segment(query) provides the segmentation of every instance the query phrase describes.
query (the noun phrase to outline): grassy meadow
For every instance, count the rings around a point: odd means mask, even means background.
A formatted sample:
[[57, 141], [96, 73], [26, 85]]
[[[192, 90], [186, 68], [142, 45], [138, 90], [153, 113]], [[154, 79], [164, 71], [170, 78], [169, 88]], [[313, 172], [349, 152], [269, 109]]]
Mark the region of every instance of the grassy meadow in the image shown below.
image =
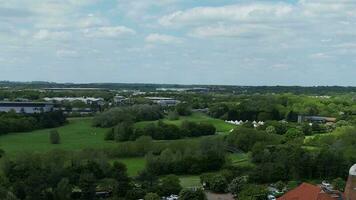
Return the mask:
[[[59, 149], [71, 151], [81, 150], [87, 148], [92, 148], [97, 149], [114, 147], [121, 144], [111, 141], [105, 141], [104, 136], [108, 129], [102, 128], [97, 128], [92, 126], [92, 118], [68, 118], [68, 124], [54, 129], [58, 130], [61, 140], [61, 144], [50, 144], [49, 139], [49, 134], [52, 129], [45, 129], [22, 133], [12, 133], [0, 136], [0, 148], [4, 150], [9, 157], [13, 156], [19, 153], [28, 152], [47, 152], [55, 149]], [[213, 124], [217, 129], [218, 133], [222, 134], [226, 134], [236, 126], [224, 122], [223, 120], [213, 119], [206, 115], [199, 113], [194, 113], [192, 116], [182, 117], [178, 120], [173, 120], [163, 119], [164, 122], [172, 124], [179, 125], [185, 120], [197, 122], [204, 122]], [[145, 157], [137, 157], [133, 158], [112, 159], [112, 162], [116, 160], [126, 164], [129, 176], [136, 176], [145, 166]], [[181, 183], [183, 187], [201, 187], [199, 176], [193, 175], [180, 176]], [[180, 140], [184, 143], [195, 142], [199, 142], [200, 138], [186, 138]], [[243, 155], [230, 156], [234, 164], [237, 158], [244, 160], [247, 158]], [[153, 122], [146, 121], [142, 122], [136, 123], [136, 127], [144, 126]], [[169, 141], [155, 141], [158, 142], [171, 142]]]
[[26, 152], [44, 152], [49, 151], [54, 149], [73, 150], [78, 150], [88, 148], [100, 148], [104, 147], [115, 146], [115, 142], [104, 141], [104, 135], [107, 129], [92, 127], [91, 124], [91, 118], [75, 118], [73, 119], [68, 119], [69, 123], [61, 127], [55, 128], [59, 132], [61, 139], [61, 143], [56, 145], [50, 144], [49, 139], [49, 133], [51, 129], [36, 130], [36, 131], [21, 133], [12, 133], [0, 136], [0, 148], [4, 150], [8, 155], [13, 155], [17, 153]]

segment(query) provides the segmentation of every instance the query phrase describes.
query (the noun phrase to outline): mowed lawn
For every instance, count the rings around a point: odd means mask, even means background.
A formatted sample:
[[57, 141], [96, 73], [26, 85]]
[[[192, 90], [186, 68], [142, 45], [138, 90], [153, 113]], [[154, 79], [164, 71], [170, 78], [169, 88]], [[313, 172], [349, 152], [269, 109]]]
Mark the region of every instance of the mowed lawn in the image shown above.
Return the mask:
[[0, 136], [0, 148], [4, 150], [8, 155], [13, 155], [17, 153], [24, 152], [45, 152], [53, 149], [74, 150], [78, 150], [86, 148], [100, 148], [112, 146], [115, 146], [116, 142], [109, 142], [104, 140], [104, 136], [107, 129], [100, 128], [96, 128], [91, 126], [92, 118], [74, 118], [72, 119], [68, 119], [69, 123], [61, 127], [55, 128], [59, 132], [61, 140], [61, 144], [50, 144], [49, 139], [49, 133], [51, 129], [36, 130], [36, 131], [21, 133], [12, 133]]
[[138, 175], [139, 173], [139, 172], [143, 171], [146, 165], [146, 161], [145, 157], [135, 157], [131, 158], [128, 158], [116, 159], [112, 161], [112, 163], [115, 161], [121, 162], [121, 163], [125, 164], [127, 168], [127, 172], [129, 176], [134, 177]]
[[[201, 113], [194, 113], [190, 116], [180, 117], [179, 120], [173, 120], [163, 119], [163, 122], [171, 124], [174, 124], [178, 126], [182, 124], [182, 122], [186, 120], [189, 121], [196, 122], [209, 123], [215, 126], [217, 130], [217, 132], [221, 134], [225, 134], [229, 133], [232, 129], [236, 128], [236, 126], [232, 124], [226, 123], [225, 121], [218, 119], [212, 118], [205, 114]], [[136, 123], [136, 127], [143, 127], [149, 123], [152, 123], [152, 121], [144, 121], [146, 122], [142, 122]], [[158, 121], [154, 121], [155, 123]]]
[[181, 186], [184, 188], [201, 188], [202, 186], [201, 182], [200, 181], [200, 176], [198, 175], [188, 175], [184, 176], [179, 176]]

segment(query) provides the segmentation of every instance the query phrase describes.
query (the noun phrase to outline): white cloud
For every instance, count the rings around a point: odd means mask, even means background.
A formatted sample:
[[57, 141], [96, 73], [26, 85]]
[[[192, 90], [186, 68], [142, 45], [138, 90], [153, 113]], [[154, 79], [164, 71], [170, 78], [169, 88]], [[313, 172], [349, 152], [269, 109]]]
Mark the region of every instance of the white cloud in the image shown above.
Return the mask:
[[310, 55], [311, 58], [316, 59], [326, 59], [331, 57], [331, 56], [325, 53], [321, 52], [317, 53], [315, 53]]
[[83, 32], [86, 37], [101, 38], [117, 38], [123, 36], [132, 35], [137, 33], [134, 30], [124, 26], [105, 26], [107, 27], [103, 27], [91, 28], [83, 30]]
[[33, 36], [34, 39], [41, 40], [65, 40], [71, 38], [71, 34], [69, 32], [63, 31], [52, 31], [44, 29], [43, 29], [41, 30], [40, 30], [36, 33]]
[[169, 35], [161, 34], [153, 33], [155, 34], [152, 34], [148, 35], [145, 39], [146, 42], [151, 43], [179, 43], [183, 41], [180, 38]]
[[160, 8], [155, 10], [158, 12], [162, 11], [160, 9], [169, 7], [179, 1], [177, 0], [117, 0], [117, 6], [119, 10], [123, 12], [125, 16], [134, 19], [139, 20], [152, 18], [152, 13], [149, 12], [150, 9], [155, 8]]
[[56, 53], [57, 57], [62, 58], [77, 58], [79, 56], [78, 52], [74, 50], [60, 49], [61, 50], [57, 50]]
[[159, 23], [164, 26], [185, 25], [191, 25], [205, 23], [209, 23], [223, 21], [262, 21], [274, 19], [278, 19], [281, 20], [285, 16], [289, 14], [293, 11], [293, 7], [287, 4], [280, 3], [274, 4], [252, 3], [254, 4], [242, 4], [225, 6], [217, 7], [198, 7], [186, 10], [187, 11], [177, 11], [168, 15], [164, 16], [159, 19]]
[[90, 14], [86, 16], [79, 19], [78, 22], [78, 26], [82, 28], [86, 28], [102, 26], [108, 26], [110, 24], [108, 20], [106, 18], [92, 14]]

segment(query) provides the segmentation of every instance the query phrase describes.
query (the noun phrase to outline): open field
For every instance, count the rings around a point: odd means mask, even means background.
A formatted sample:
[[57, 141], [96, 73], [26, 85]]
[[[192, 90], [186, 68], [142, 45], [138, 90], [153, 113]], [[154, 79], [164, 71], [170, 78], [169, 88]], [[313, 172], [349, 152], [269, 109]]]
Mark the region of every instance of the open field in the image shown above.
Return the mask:
[[137, 176], [139, 172], [143, 170], [145, 167], [146, 161], [144, 157], [136, 157], [134, 158], [129, 158], [117, 159], [117, 161], [124, 163], [126, 166], [128, 171], [128, 175], [132, 177]]
[[8, 155], [13, 155], [17, 153], [24, 152], [43, 152], [48, 151], [53, 149], [74, 150], [78, 150], [86, 148], [99, 148], [111, 146], [116, 146], [115, 142], [111, 142], [103, 140], [106, 129], [100, 128], [96, 128], [91, 126], [91, 118], [76, 118], [74, 119], [69, 119], [69, 123], [61, 127], [56, 128], [60, 134], [61, 140], [61, 144], [54, 145], [49, 143], [49, 133], [51, 129], [46, 129], [23, 133], [11, 133], [0, 137], [0, 148], [4, 150]]
[[180, 185], [181, 184], [183, 188], [191, 188], [202, 187], [201, 182], [200, 184], [200, 179], [199, 175], [188, 175], [184, 176], [179, 176], [180, 181]]
[[[49, 143], [49, 132], [54, 129], [45, 129], [22, 133], [11, 133], [0, 137], [0, 148], [4, 150], [9, 156], [24, 152], [46, 152], [54, 149], [71, 150], [79, 150], [87, 148], [94, 148], [115, 147], [119, 143], [104, 140], [104, 135], [107, 130], [108, 129], [92, 127], [91, 122], [92, 118], [70, 118], [68, 124], [57, 128], [55, 128], [60, 134], [61, 140], [61, 144], [55, 145]], [[180, 125], [185, 120], [200, 122], [205, 122], [214, 124], [220, 133], [227, 133], [236, 126], [224, 122], [224, 121], [211, 118], [203, 114], [196, 113], [188, 117], [182, 117], [178, 120], [172, 121], [164, 119], [165, 122], [173, 124]], [[137, 158], [129, 158], [115, 159], [127, 165], [128, 171], [129, 176], [136, 176], [145, 166], [145, 157], [139, 157]], [[199, 176], [180, 176], [183, 187], [201, 187]], [[200, 138], [187, 138], [181, 140], [187, 143], [191, 142], [199, 142]], [[136, 124], [136, 126], [143, 126], [150, 122], [141, 122]], [[232, 160], [236, 161], [235, 157], [232, 156]], [[171, 142], [169, 141], [156, 141], [159, 142]]]
[[[215, 119], [208, 116], [202, 113], [194, 113], [190, 116], [180, 117], [179, 120], [173, 120], [163, 119], [163, 122], [171, 124], [174, 124], [179, 126], [183, 121], [188, 120], [186, 121], [199, 122], [210, 123], [216, 127], [218, 133], [225, 134], [229, 133], [229, 131], [236, 127], [235, 125], [227, 123], [224, 121], [219, 119]], [[136, 123], [136, 127], [142, 127], [149, 123], [153, 123], [151, 122], [144, 121], [146, 122], [142, 122]], [[153, 122], [158, 122], [156, 121], [155, 121]]]

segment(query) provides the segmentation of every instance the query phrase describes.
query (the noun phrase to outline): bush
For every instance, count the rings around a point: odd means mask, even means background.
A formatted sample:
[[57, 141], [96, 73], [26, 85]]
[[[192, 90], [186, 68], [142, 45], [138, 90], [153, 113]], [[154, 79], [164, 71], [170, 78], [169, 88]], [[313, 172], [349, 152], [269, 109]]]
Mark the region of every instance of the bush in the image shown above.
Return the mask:
[[168, 196], [173, 194], [177, 195], [182, 189], [182, 185], [181, 187], [180, 182], [179, 177], [178, 177], [174, 175], [169, 175], [165, 177], [161, 180], [161, 186], [160, 184], [162, 195], [164, 196]]
[[4, 112], [0, 113], [0, 135], [9, 133], [14, 132], [25, 132], [45, 128], [52, 128], [57, 127], [63, 125], [66, 121], [66, 119], [62, 112], [50, 112], [46, 113], [26, 114], [21, 114], [13, 112], [6, 113]]
[[1, 149], [0, 150], [0, 159], [5, 153], [5, 151]]
[[60, 142], [60, 136], [58, 131], [57, 130], [53, 130], [51, 131], [50, 132], [50, 143], [53, 144], [59, 144]]
[[179, 119], [179, 115], [177, 111], [170, 111], [167, 116], [168, 119], [172, 121], [174, 120], [178, 120]]
[[114, 140], [115, 139], [114, 135], [114, 131], [115, 129], [114, 128], [110, 128], [105, 134], [105, 138], [103, 139], [108, 140]]
[[154, 193], [147, 193], [144, 198], [144, 200], [160, 200], [160, 196], [158, 194]]
[[195, 190], [187, 189], [183, 190], [182, 190], [179, 195], [179, 199], [182, 200], [205, 200], [207, 199], [205, 194], [203, 190], [199, 189]]
[[177, 113], [182, 116], [188, 116], [192, 114], [191, 107], [190, 108], [189, 104], [185, 103], [181, 103], [177, 105], [176, 108]]
[[221, 193], [227, 192], [226, 191], [228, 184], [228, 183], [225, 177], [220, 174], [212, 175], [206, 174], [208, 175], [202, 176], [202, 181], [204, 181], [206, 189], [211, 190], [214, 192]]

